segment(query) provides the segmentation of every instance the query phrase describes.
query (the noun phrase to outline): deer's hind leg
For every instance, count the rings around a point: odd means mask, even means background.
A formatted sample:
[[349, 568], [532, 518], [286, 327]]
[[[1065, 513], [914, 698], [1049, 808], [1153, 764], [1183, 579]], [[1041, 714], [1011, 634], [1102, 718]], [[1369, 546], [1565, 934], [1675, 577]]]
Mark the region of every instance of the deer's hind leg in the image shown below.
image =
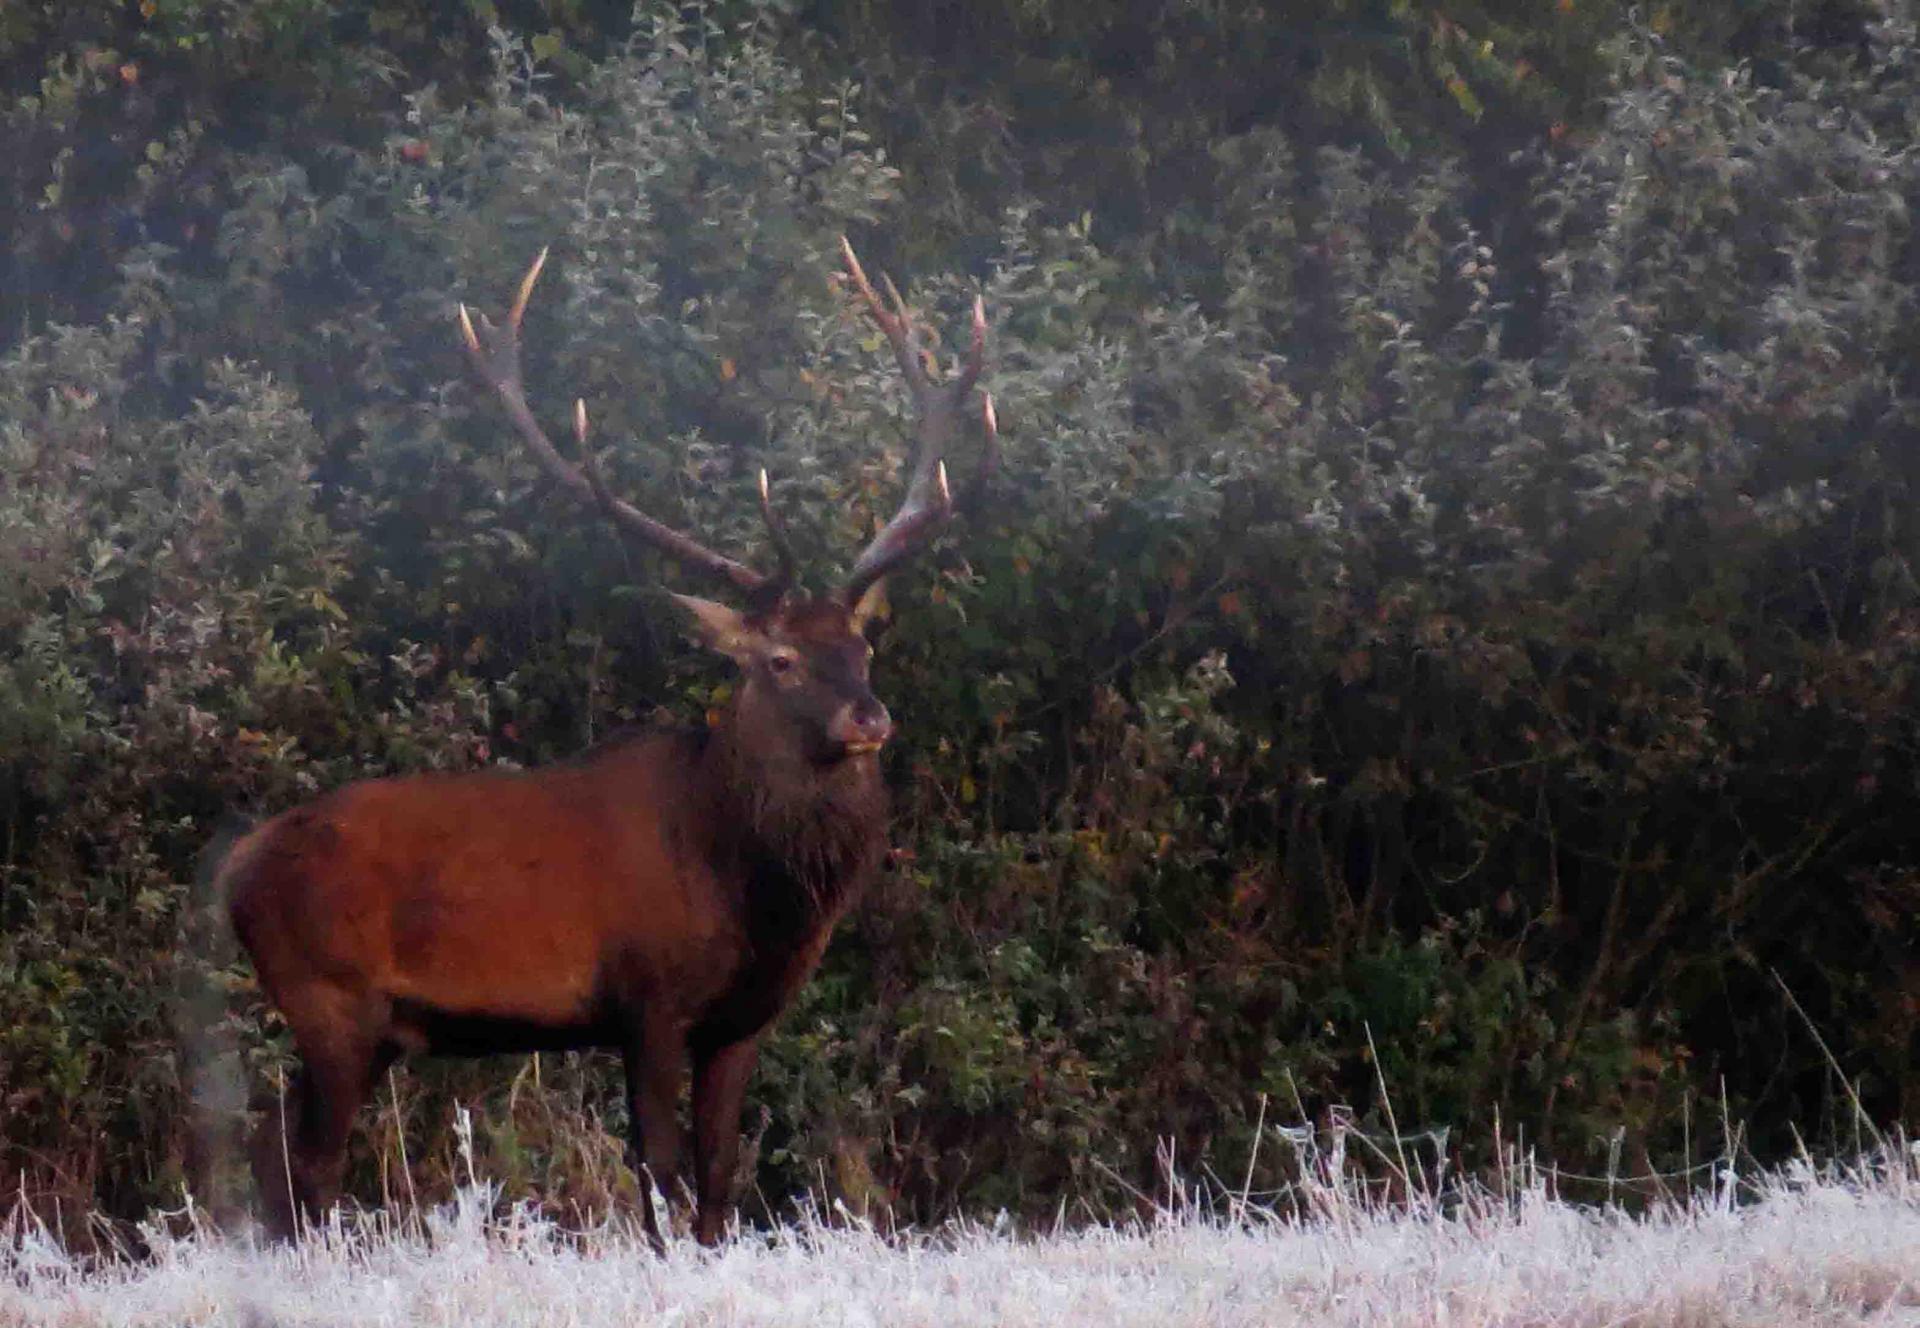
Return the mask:
[[296, 993], [275, 994], [292, 1032], [300, 1064], [285, 1104], [272, 1103], [256, 1136], [253, 1161], [270, 1231], [279, 1238], [295, 1237], [302, 1221], [315, 1222], [338, 1198], [345, 1151], [355, 1115], [380, 1074], [398, 1051], [388, 1029], [388, 1002], [329, 983], [313, 982]]

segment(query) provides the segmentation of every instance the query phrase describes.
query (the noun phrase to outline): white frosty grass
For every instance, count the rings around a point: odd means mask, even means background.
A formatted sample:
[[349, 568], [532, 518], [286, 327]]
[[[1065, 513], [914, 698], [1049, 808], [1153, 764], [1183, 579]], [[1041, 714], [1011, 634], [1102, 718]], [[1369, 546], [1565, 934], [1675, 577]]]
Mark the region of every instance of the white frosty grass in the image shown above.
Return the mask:
[[1889, 1149], [1877, 1161], [1818, 1173], [1803, 1165], [1740, 1184], [1741, 1201], [1708, 1195], [1641, 1217], [1553, 1200], [1540, 1182], [1448, 1206], [1369, 1203], [1350, 1188], [1317, 1186], [1306, 1193], [1316, 1218], [1294, 1222], [1232, 1204], [1228, 1216], [1173, 1212], [1134, 1227], [1021, 1238], [965, 1225], [890, 1240], [867, 1230], [811, 1223], [741, 1239], [714, 1253], [680, 1242], [660, 1259], [624, 1229], [571, 1237], [523, 1209], [499, 1211], [486, 1187], [472, 1188], [417, 1229], [396, 1231], [375, 1216], [339, 1220], [302, 1248], [261, 1248], [207, 1234], [174, 1239], [154, 1232], [151, 1259], [89, 1267], [63, 1254], [49, 1232], [18, 1212], [0, 1231], [0, 1325], [510, 1325], [1250, 1325], [1553, 1325], [1718, 1328], [1722, 1325], [1920, 1324], [1920, 1159]]

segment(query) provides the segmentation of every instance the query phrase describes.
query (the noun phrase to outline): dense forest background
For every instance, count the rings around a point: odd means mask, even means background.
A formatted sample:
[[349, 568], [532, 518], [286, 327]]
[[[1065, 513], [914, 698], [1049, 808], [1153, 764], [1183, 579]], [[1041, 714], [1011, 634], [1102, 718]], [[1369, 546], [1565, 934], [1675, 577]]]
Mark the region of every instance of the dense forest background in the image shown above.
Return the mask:
[[[498, 309], [534, 251], [554, 247], [529, 323], [532, 396], [550, 420], [585, 396], [617, 488], [737, 552], [757, 547], [751, 476], [763, 464], [819, 578], [897, 503], [905, 399], [875, 335], [832, 278], [843, 231], [949, 337], [985, 295], [1006, 461], [992, 501], [895, 587], [876, 680], [897, 715], [895, 860], [767, 1051], [748, 1106], [759, 1216], [807, 1190], [901, 1219], [1123, 1211], [1167, 1150], [1181, 1174], [1282, 1184], [1286, 1150], [1254, 1147], [1258, 1119], [1430, 1134], [1468, 1172], [1516, 1137], [1577, 1172], [1678, 1172], [1705, 1156], [1850, 1144], [1867, 1121], [1920, 1128], [1920, 519], [1919, 48], [1907, 0], [1437, 1], [725, 0], [689, 5], [570, 0], [11, 0], [0, 9], [0, 1189], [124, 1217], [244, 1184], [216, 1141], [239, 1120], [230, 1070], [272, 1085], [287, 1048], [196, 892], [197, 861], [221, 825], [378, 772], [553, 761], [658, 713], [695, 721], [728, 680], [683, 642], [666, 584], [546, 485], [462, 365], [455, 303]], [[477, 1170], [570, 1216], [627, 1201], [614, 1062], [589, 1056], [408, 1067], [381, 1085], [348, 1182], [360, 1197], [441, 1196], [457, 1174], [453, 1103], [472, 1107]]]

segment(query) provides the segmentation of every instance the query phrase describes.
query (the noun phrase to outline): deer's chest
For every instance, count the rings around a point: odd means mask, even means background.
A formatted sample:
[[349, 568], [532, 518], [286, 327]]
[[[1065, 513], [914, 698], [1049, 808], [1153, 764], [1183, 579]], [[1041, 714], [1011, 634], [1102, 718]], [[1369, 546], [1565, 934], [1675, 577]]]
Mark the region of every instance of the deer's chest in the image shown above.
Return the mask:
[[751, 875], [740, 915], [743, 945], [731, 980], [701, 1020], [706, 1036], [726, 1043], [756, 1033], [773, 1021], [792, 1001], [818, 965], [830, 941], [833, 929], [858, 885], [854, 878], [833, 883], [840, 887], [829, 891], [808, 889], [785, 872], [774, 870]]

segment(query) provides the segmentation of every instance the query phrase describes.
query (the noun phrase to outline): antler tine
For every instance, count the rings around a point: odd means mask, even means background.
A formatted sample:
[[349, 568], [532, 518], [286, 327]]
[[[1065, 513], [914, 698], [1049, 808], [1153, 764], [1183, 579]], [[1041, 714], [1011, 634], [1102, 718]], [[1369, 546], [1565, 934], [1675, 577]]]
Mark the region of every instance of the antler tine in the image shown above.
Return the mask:
[[611, 511], [617, 500], [606, 484], [603, 473], [589, 443], [589, 428], [587, 411], [584, 399], [576, 398], [574, 421], [575, 440], [581, 457], [581, 468], [587, 479], [597, 502], [604, 511]]
[[1000, 455], [997, 417], [991, 393], [982, 391], [981, 396], [981, 417], [983, 440], [974, 475], [962, 503], [965, 509], [970, 510], [982, 500], [988, 485], [999, 465]]
[[886, 337], [904, 377], [917, 397], [929, 390], [931, 386], [906, 307], [890, 279], [883, 272], [882, 277], [895, 307], [889, 310], [873, 287], [847, 238], [842, 235], [841, 244], [848, 275], [867, 306], [871, 315]]
[[894, 318], [911, 333], [912, 328], [911, 314], [891, 277], [884, 269], [881, 274], [881, 282], [885, 289]]
[[[963, 401], [979, 379], [983, 369], [987, 326], [983, 296], [976, 295], [973, 308], [969, 348], [958, 376], [950, 388], [956, 403]], [[987, 409], [991, 415], [990, 400]]]
[[566, 461], [534, 416], [525, 398], [519, 334], [524, 314], [549, 252], [543, 247], [522, 278], [504, 324], [497, 325], [483, 313], [475, 320], [464, 303], [458, 307], [462, 338], [477, 374], [495, 390], [515, 428], [541, 468], [579, 501], [599, 507], [624, 537], [669, 556], [695, 571], [726, 582], [759, 600], [785, 590], [787, 580], [768, 576], [708, 548], [692, 538], [657, 521], [607, 490], [587, 443], [587, 419], [584, 401], [576, 401], [574, 426], [585, 470]]
[[758, 491], [762, 516], [781, 569], [777, 581], [783, 589], [793, 583], [797, 576], [797, 562], [784, 523], [778, 516], [771, 502], [768, 471], [763, 466], [758, 473]]
[[516, 293], [516, 297], [509, 316], [513, 326], [517, 330], [521, 323], [530, 300], [535, 285], [549, 255], [550, 246], [543, 246], [523, 277]]
[[930, 494], [919, 500], [911, 498], [874, 538], [849, 573], [841, 593], [844, 603], [855, 604], [872, 585], [919, 550], [939, 527], [951, 518], [953, 506], [944, 460], [935, 464]]

